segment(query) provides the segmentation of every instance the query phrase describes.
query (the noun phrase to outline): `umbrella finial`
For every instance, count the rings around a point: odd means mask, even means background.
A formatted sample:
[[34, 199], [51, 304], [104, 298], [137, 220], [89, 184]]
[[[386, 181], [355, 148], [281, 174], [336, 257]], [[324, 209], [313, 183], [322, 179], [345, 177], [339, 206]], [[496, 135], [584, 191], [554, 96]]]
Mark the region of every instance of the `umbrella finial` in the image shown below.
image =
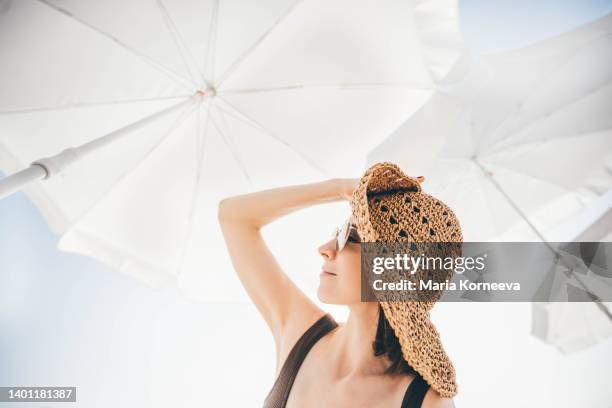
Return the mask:
[[213, 88], [208, 88], [204, 89], [197, 89], [194, 95], [195, 98], [200, 101], [205, 97], [212, 97], [216, 95], [216, 90]]

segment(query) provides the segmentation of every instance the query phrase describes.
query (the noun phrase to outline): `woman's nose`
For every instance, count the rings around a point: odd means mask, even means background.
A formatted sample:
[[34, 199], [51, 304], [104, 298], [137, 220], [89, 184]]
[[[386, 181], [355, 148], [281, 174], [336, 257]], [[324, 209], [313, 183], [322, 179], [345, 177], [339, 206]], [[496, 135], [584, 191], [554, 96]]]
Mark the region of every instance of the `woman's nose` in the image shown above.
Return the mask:
[[334, 258], [336, 254], [335, 245], [335, 238], [331, 239], [327, 242], [319, 247], [318, 252], [319, 250], [319, 254], [325, 258], [332, 259]]

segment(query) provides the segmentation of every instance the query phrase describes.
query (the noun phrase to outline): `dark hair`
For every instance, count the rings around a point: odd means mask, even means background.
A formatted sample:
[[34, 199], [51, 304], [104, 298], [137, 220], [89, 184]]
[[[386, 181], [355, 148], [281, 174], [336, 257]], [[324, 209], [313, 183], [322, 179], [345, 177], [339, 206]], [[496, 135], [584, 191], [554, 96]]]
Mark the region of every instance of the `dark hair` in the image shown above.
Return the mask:
[[379, 312], [378, 323], [375, 340], [372, 344], [375, 356], [386, 355], [391, 362], [390, 366], [385, 371], [386, 374], [413, 374], [419, 377], [419, 375], [408, 363], [404, 358], [401, 349], [399, 341], [393, 329], [389, 323], [379, 302], [378, 306]]

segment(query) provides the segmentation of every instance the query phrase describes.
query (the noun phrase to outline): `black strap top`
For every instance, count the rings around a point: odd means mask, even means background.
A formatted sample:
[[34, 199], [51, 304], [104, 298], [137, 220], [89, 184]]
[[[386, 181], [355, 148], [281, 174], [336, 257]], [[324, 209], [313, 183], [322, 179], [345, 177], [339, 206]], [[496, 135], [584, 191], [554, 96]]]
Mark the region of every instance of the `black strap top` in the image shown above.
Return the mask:
[[[298, 340], [288, 355], [274, 384], [264, 402], [264, 408], [284, 408], [286, 403], [295, 378], [304, 359], [310, 350], [317, 341], [339, 325], [328, 312], [318, 320], [309, 328], [308, 328]], [[420, 376], [416, 376], [407, 389], [402, 402], [401, 408], [420, 408], [425, 395], [429, 386]]]

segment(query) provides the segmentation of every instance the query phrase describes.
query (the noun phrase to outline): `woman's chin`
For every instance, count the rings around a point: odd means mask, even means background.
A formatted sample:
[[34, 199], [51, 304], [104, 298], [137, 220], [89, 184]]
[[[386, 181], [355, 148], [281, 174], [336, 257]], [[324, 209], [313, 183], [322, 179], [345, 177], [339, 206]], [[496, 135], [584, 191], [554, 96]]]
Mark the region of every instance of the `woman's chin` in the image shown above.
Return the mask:
[[320, 284], [317, 290], [317, 297], [322, 303], [327, 304], [335, 304], [334, 300], [333, 302], [333, 298]]
[[345, 305], [346, 303], [341, 301], [335, 294], [329, 293], [330, 292], [326, 288], [322, 288], [321, 285], [318, 288], [317, 293], [317, 297], [321, 302], [325, 304], [338, 305]]

